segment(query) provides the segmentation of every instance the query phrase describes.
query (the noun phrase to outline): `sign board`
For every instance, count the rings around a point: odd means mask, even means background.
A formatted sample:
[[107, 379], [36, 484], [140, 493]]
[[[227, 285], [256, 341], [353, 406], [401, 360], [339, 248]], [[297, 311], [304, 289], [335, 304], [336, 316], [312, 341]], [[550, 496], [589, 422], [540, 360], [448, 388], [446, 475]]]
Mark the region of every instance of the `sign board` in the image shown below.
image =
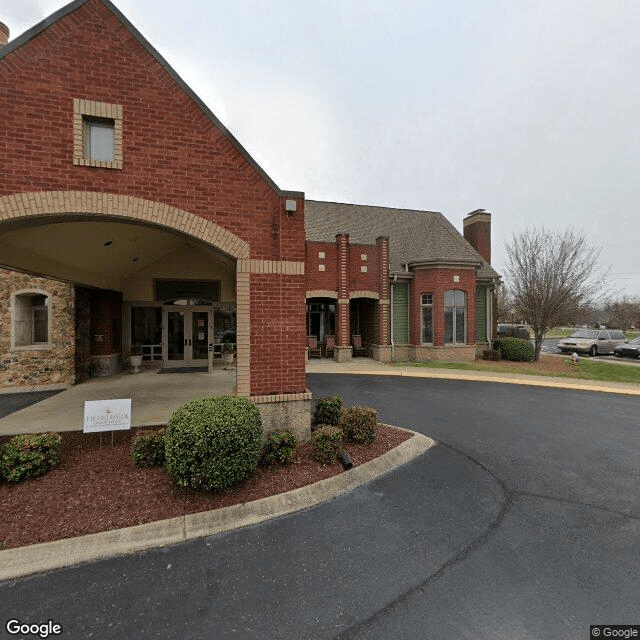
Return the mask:
[[119, 430], [127, 430], [131, 428], [131, 399], [115, 399], [111, 400], [85, 401], [83, 431], [86, 433]]

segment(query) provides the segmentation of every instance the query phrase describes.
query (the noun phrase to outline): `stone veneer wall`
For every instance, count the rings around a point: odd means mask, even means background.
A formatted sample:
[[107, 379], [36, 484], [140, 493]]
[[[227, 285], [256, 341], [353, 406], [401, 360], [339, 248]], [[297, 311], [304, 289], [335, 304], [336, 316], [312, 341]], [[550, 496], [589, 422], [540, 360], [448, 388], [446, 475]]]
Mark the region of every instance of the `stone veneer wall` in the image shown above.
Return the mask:
[[[19, 387], [60, 383], [75, 384], [75, 303], [74, 286], [57, 281], [6, 270], [0, 268], [0, 388]], [[49, 295], [52, 308], [51, 348], [34, 350], [27, 349], [11, 350], [11, 294], [19, 290], [42, 290]]]

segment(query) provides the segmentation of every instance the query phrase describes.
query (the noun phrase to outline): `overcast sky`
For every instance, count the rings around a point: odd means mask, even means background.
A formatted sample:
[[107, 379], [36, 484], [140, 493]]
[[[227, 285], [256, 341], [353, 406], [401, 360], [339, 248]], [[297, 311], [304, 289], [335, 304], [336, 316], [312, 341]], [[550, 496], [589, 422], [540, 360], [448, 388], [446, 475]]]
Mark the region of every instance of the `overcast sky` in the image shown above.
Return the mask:
[[[611, 268], [613, 284], [626, 295], [640, 295], [640, 62], [640, 2], [634, 0], [194, 0], [114, 0], [124, 14], [186, 81], [281, 188], [300, 190], [313, 199], [440, 211], [462, 232], [462, 217], [480, 207], [492, 213], [493, 266], [500, 272], [505, 258], [504, 245], [514, 232], [532, 225], [583, 230], [593, 243], [602, 245], [601, 265]], [[63, 0], [5, 0], [0, 8], [0, 19], [10, 27], [12, 39], [67, 3]]]

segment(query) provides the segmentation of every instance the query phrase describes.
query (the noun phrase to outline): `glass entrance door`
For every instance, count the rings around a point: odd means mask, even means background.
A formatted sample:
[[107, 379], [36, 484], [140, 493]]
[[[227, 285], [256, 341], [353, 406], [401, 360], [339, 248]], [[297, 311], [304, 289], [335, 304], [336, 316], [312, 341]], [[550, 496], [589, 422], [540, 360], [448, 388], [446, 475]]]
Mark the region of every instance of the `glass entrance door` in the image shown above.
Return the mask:
[[163, 308], [163, 365], [168, 368], [177, 367], [187, 367], [208, 366], [208, 347], [212, 333], [213, 321], [213, 313], [212, 308], [203, 306], [193, 307], [178, 305], [168, 305]]

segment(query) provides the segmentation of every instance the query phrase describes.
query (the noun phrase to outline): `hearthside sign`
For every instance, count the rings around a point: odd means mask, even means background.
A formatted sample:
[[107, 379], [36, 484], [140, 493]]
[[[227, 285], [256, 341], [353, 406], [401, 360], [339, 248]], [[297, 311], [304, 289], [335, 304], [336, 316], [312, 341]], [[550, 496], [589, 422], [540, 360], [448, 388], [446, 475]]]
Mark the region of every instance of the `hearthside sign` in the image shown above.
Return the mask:
[[131, 399], [114, 399], [110, 400], [85, 401], [84, 414], [83, 432], [87, 433], [94, 432], [121, 430], [127, 430], [131, 428]]

